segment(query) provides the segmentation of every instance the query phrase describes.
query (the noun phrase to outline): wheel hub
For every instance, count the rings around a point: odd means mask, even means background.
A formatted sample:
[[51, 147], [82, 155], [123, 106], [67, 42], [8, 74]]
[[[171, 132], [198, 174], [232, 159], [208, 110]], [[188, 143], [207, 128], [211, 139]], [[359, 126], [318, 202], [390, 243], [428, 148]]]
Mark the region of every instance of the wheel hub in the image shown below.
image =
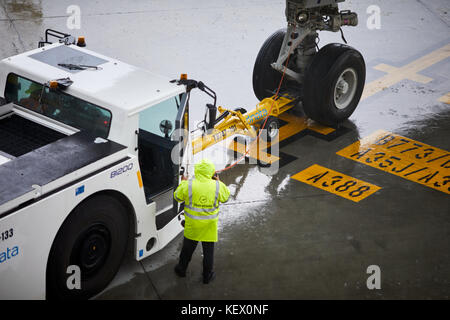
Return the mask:
[[94, 274], [103, 266], [109, 253], [111, 245], [111, 239], [109, 231], [103, 224], [96, 224], [91, 226], [77, 238], [72, 254], [71, 263], [79, 266], [83, 277], [89, 277]]
[[334, 100], [336, 108], [342, 110], [349, 106], [353, 99], [355, 95], [357, 86], [357, 74], [353, 68], [348, 68], [342, 72], [337, 81], [335, 86], [334, 93]]
[[274, 138], [277, 134], [277, 131], [278, 127], [276, 123], [274, 122], [273, 122], [268, 126], [267, 130], [268, 128], [268, 134], [270, 138]]
[[345, 94], [347, 93], [349, 89], [349, 85], [344, 79], [340, 79], [337, 85], [337, 87], [339, 94]]

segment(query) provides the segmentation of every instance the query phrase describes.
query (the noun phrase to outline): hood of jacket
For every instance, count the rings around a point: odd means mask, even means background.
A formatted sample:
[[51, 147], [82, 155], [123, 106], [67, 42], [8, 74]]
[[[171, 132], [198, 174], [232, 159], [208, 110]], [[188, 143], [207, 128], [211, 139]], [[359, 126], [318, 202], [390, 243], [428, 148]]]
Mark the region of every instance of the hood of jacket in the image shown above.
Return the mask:
[[195, 165], [194, 169], [196, 178], [200, 178], [211, 179], [215, 172], [215, 167], [213, 163], [208, 159], [202, 159], [200, 162]]

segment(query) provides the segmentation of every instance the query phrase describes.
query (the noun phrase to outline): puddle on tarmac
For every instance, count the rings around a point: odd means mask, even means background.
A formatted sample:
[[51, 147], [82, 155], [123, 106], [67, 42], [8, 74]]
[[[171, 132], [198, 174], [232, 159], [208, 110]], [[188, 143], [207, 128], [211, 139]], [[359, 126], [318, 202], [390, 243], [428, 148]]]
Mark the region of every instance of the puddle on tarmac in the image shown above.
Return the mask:
[[11, 17], [10, 18], [31, 20], [42, 19], [43, 15], [42, 10], [42, 0], [35, 2], [29, 0], [11, 0], [7, 1], [5, 7]]

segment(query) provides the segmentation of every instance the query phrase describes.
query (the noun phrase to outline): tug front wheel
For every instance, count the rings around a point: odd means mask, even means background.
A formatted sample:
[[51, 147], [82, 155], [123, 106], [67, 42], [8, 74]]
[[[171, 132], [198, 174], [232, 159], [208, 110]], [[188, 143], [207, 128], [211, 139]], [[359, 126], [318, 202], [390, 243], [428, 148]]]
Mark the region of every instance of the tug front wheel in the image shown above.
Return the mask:
[[[49, 258], [46, 277], [47, 287], [47, 299], [65, 300], [70, 299], [87, 299], [98, 293], [106, 287], [113, 278], [120, 267], [127, 245], [129, 226], [128, 218], [124, 207], [119, 200], [111, 196], [105, 195], [97, 195], [76, 207], [63, 224], [54, 241]], [[80, 288], [71, 287], [71, 284], [77, 284], [75, 276], [80, 276]], [[68, 266], [74, 266], [79, 270], [79, 274]]]
[[349, 46], [341, 44], [333, 43], [327, 45], [320, 49], [313, 59], [306, 72], [303, 103], [303, 107], [305, 112], [308, 117], [322, 124], [335, 127], [340, 123], [348, 119], [356, 108], [360, 100], [364, 87], [366, 72], [365, 63], [361, 53]]

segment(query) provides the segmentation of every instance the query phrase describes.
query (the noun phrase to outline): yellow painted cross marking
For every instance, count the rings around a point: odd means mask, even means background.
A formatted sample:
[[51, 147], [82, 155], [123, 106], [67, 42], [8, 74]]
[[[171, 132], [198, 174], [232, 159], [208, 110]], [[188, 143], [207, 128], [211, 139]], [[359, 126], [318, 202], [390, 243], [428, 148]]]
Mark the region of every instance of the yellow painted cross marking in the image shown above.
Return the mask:
[[439, 99], [439, 101], [447, 104], [450, 104], [450, 92], [448, 93]]
[[292, 176], [291, 178], [308, 184], [355, 202], [359, 202], [382, 188], [377, 186], [338, 172], [316, 164]]
[[[307, 129], [314, 131], [323, 135], [327, 135], [335, 131], [335, 129], [321, 125], [305, 117], [300, 117], [287, 113], [283, 113], [278, 118], [288, 123], [279, 129], [279, 142], [289, 138]], [[279, 160], [279, 157], [269, 154], [261, 150], [258, 152], [258, 143], [251, 143], [248, 155], [250, 157], [271, 164]], [[242, 154], [245, 153], [245, 145], [241, 143], [237, 143], [233, 141], [227, 147], [231, 150], [238, 152]], [[261, 149], [268, 148], [272, 144], [268, 143]]]
[[407, 79], [422, 83], [427, 83], [431, 81], [431, 78], [419, 74], [417, 73], [433, 65], [450, 57], [450, 44], [447, 45], [424, 56], [402, 67], [398, 68], [384, 64], [381, 64], [374, 67], [376, 69], [388, 73], [388, 74], [380, 78], [365, 85], [361, 101], [403, 80]]
[[373, 167], [438, 190], [450, 195], [450, 153], [448, 152], [408, 138], [382, 130], [379, 130], [365, 138], [337, 152], [337, 154], [347, 158]]

